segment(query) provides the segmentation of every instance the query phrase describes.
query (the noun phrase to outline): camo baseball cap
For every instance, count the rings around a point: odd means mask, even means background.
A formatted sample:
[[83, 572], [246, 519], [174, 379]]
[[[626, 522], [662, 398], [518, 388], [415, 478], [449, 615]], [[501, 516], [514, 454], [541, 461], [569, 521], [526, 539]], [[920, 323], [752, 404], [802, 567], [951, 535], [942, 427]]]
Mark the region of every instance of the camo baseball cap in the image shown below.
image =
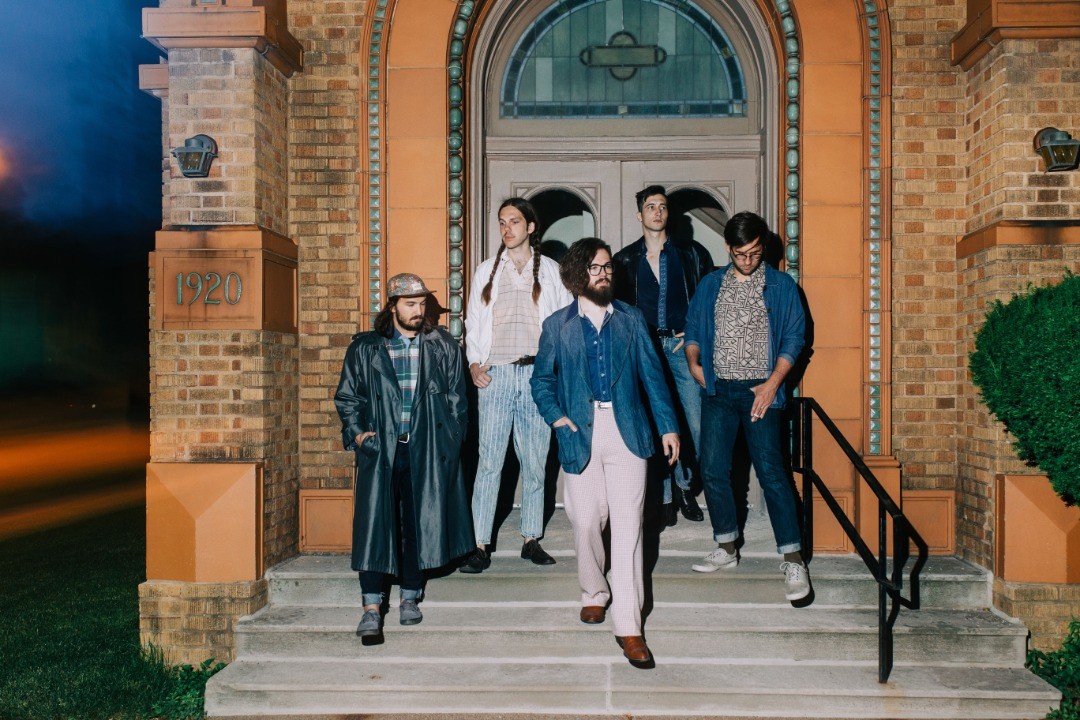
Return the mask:
[[400, 273], [388, 279], [387, 286], [387, 295], [388, 299], [400, 297], [416, 297], [431, 294], [431, 292], [425, 285], [423, 281], [418, 275], [410, 273]]

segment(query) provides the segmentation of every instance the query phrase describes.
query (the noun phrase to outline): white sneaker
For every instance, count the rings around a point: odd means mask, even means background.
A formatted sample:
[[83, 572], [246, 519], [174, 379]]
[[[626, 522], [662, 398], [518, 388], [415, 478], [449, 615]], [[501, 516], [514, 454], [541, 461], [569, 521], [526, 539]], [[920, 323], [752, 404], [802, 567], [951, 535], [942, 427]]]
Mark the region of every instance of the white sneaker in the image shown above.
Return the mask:
[[781, 569], [785, 575], [785, 596], [790, 601], [796, 601], [804, 598], [810, 593], [810, 587], [807, 567], [801, 563], [791, 562], [782, 562]]
[[729, 553], [721, 547], [719, 547], [707, 555], [699, 562], [692, 565], [692, 571], [705, 573], [709, 572], [713, 572], [722, 568], [735, 568], [739, 561], [738, 553]]

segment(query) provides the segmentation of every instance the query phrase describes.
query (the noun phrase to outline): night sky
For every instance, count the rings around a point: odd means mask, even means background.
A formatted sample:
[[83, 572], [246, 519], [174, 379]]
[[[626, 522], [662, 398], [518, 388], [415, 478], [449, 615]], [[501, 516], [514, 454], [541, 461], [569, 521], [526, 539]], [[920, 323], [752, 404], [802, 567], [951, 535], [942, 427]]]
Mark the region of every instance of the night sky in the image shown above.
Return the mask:
[[[0, 20], [0, 416], [13, 414], [11, 403], [31, 398], [44, 417], [62, 408], [105, 407], [105, 397], [116, 412], [144, 416], [147, 382], [147, 254], [153, 247], [154, 231], [161, 227], [161, 102], [137, 89], [137, 65], [157, 62], [161, 53], [141, 37], [141, 6], [157, 4], [152, 0], [40, 0], [5, 3]], [[63, 405], [41, 398], [63, 396]]]
[[[137, 90], [137, 64], [157, 62], [160, 52], [141, 37], [141, 7], [149, 3], [136, 0], [42, 0], [6, 4], [0, 28], [0, 212], [25, 220], [33, 227], [57, 234], [67, 244], [87, 243], [89, 235], [108, 234], [111, 250], [123, 253], [150, 250], [153, 229], [160, 226], [160, 101]], [[18, 239], [3, 237], [4, 248]]]

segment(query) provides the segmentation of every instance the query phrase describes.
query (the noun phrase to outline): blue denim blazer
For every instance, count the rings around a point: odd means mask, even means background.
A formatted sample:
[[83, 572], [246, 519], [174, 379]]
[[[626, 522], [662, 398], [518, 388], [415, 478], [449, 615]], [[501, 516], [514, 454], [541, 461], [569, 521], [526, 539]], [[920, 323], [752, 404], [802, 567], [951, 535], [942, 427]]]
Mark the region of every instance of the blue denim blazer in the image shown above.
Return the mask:
[[[763, 297], [768, 315], [770, 342], [768, 364], [770, 372], [775, 368], [777, 358], [782, 357], [794, 365], [805, 344], [805, 314], [799, 296], [797, 284], [790, 276], [765, 264], [765, 283]], [[685, 345], [699, 345], [705, 380], [705, 393], [714, 395], [716, 378], [713, 363], [715, 336], [715, 305], [724, 276], [730, 264], [711, 273], [702, 279], [690, 303], [685, 330]], [[786, 401], [786, 391], [782, 383], [771, 406], [782, 409]]]
[[[532, 394], [541, 415], [549, 425], [565, 415], [578, 427], [577, 433], [564, 426], [556, 429], [561, 467], [568, 473], [580, 474], [588, 464], [591, 456], [594, 404], [577, 300], [568, 306], [553, 313], [543, 324], [531, 382]], [[613, 377], [611, 381], [611, 395], [616, 422], [623, 440], [630, 451], [642, 459], [652, 456], [656, 449], [653, 432], [639, 387], [645, 389], [659, 434], [678, 433], [678, 427], [662, 369], [642, 314], [638, 309], [613, 299], [611, 317], [608, 321], [611, 335]]]

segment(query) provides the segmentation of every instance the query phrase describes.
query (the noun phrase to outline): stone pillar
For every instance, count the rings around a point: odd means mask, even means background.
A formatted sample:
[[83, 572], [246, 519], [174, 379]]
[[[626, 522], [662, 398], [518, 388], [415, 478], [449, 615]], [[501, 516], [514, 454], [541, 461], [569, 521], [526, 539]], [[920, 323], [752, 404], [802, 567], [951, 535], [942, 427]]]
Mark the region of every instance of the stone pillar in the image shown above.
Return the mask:
[[[144, 36], [168, 54], [164, 132], [167, 172], [163, 193], [163, 222], [150, 263], [151, 459], [147, 475], [147, 580], [139, 588], [142, 640], [163, 649], [172, 662], [231, 661], [234, 621], [266, 604], [264, 569], [296, 554], [299, 421], [296, 244], [288, 235], [288, 78], [302, 66], [299, 45], [285, 30], [285, 0], [237, 0], [192, 4], [164, 0], [161, 7], [143, 10]], [[167, 152], [198, 133], [216, 140], [219, 153], [207, 178], [184, 178]]]
[[[966, 370], [966, 357], [974, 348], [974, 337], [992, 300], [1006, 300], [1031, 284], [1055, 283], [1067, 269], [1080, 270], [1080, 173], [1048, 173], [1032, 147], [1033, 136], [1043, 127], [1055, 126], [1076, 134], [1080, 129], [1080, 37], [1080, 6], [1070, 3], [1009, 0], [968, 0], [968, 25], [951, 41], [952, 61], [965, 70], [969, 113], [965, 131], [969, 182], [967, 229], [956, 248], [958, 285], [961, 294], [958, 326], [959, 356], [965, 361], [958, 397], [959, 423], [957, 544], [960, 555], [995, 571], [994, 603], [1004, 611], [1019, 615], [1032, 630], [1035, 646], [1050, 647], [1059, 643], [1070, 617], [1080, 609], [1075, 602], [1044, 602], [1052, 598], [1077, 598], [1077, 587], [1048, 576], [1015, 581], [1005, 569], [1005, 490], [1007, 478], [1039, 472], [1018, 460], [1005, 431], [982, 404]], [[1041, 527], [1052, 524], [1032, 517]]]

